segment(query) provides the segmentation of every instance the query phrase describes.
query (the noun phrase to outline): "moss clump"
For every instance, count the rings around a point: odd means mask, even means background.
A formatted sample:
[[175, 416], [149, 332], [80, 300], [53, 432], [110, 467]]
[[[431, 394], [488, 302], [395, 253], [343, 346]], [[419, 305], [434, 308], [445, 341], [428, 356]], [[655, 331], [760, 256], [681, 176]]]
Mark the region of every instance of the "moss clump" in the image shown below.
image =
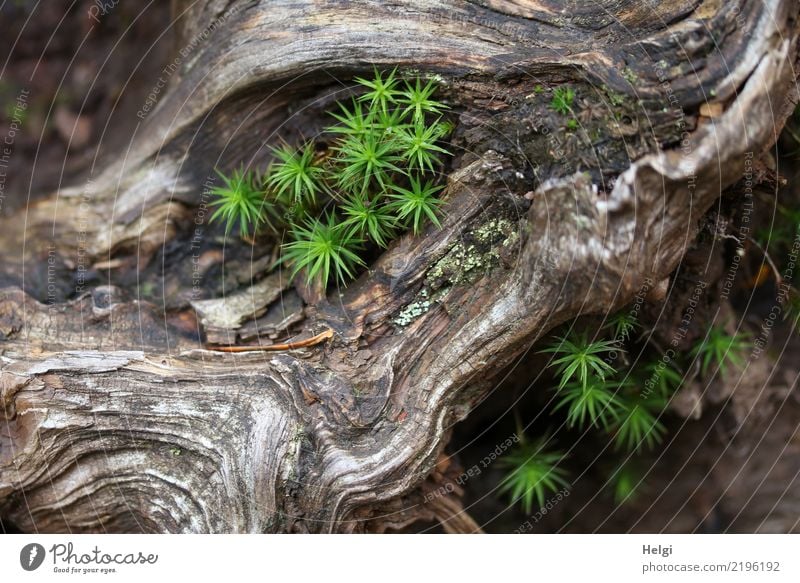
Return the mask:
[[273, 162], [264, 173], [243, 167], [229, 175], [218, 172], [223, 184], [212, 189], [214, 211], [209, 221], [224, 221], [227, 235], [236, 225], [245, 239], [258, 232], [286, 241], [281, 247], [280, 263], [291, 266], [291, 278], [303, 273], [309, 283], [314, 279], [325, 289], [334, 279], [342, 285], [355, 277], [359, 269], [365, 267], [364, 255], [386, 247], [390, 241], [408, 229], [417, 236], [428, 221], [438, 227], [443, 202], [437, 195], [444, 187], [442, 179], [450, 152], [443, 145], [455, 126], [445, 118], [449, 107], [434, 97], [438, 85], [435, 79], [401, 78], [396, 69], [386, 73], [375, 69], [374, 77], [354, 79], [361, 86], [359, 95], [330, 113], [337, 122], [325, 130], [327, 136], [318, 142], [309, 141], [272, 148]]

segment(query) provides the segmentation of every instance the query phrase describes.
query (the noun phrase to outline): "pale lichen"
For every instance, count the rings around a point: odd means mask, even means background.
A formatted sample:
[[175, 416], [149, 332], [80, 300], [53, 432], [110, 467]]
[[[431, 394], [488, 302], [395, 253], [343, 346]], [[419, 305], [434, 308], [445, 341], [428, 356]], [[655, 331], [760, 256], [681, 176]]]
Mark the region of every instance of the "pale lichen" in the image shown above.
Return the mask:
[[508, 219], [500, 217], [492, 219], [466, 234], [462, 241], [454, 244], [443, 258], [432, 267], [427, 276], [427, 282], [437, 288], [437, 282], [444, 280], [453, 285], [472, 281], [476, 276], [495, 267], [500, 261], [499, 247], [509, 247], [518, 241], [519, 237], [515, 224]]
[[405, 327], [429, 310], [432, 304], [428, 296], [428, 290], [422, 289], [415, 300], [407, 305], [398, 315], [393, 321], [396, 325]]
[[426, 276], [424, 286], [414, 299], [401, 310], [392, 322], [397, 326], [406, 327], [430, 310], [432, 306], [446, 295], [453, 286], [473, 281], [482, 274], [488, 272], [501, 262], [501, 250], [509, 248], [518, 242], [520, 237], [516, 223], [506, 217], [496, 217], [463, 234], [462, 239], [452, 245], [445, 255], [431, 267]]
[[624, 79], [633, 86], [636, 86], [639, 80], [637, 73], [630, 68], [629, 67], [625, 67], [622, 72], [622, 75]]

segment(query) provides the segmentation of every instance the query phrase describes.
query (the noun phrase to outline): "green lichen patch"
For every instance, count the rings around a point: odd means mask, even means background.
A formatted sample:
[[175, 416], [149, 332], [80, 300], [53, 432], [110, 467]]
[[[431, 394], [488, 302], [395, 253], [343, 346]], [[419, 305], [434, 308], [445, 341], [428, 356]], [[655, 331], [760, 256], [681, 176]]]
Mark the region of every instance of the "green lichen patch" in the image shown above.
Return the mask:
[[427, 287], [423, 287], [411, 303], [406, 305], [392, 321], [396, 326], [405, 327], [411, 324], [426, 313], [444, 298], [451, 289], [448, 285], [440, 288], [435, 291], [430, 291]]
[[443, 258], [438, 261], [427, 274], [426, 285], [431, 289], [438, 289], [446, 285], [451, 286], [472, 282], [501, 263], [501, 249], [510, 247], [518, 241], [519, 237], [516, 223], [505, 217], [496, 217], [466, 233], [462, 239], [451, 247]]
[[625, 67], [622, 72], [622, 75], [625, 80], [633, 86], [635, 87], [639, 80], [638, 74], [629, 67]]
[[428, 272], [422, 288], [413, 300], [404, 307], [391, 322], [399, 327], [407, 327], [430, 310], [434, 305], [445, 297], [453, 286], [471, 283], [501, 264], [503, 255], [507, 257], [519, 240], [518, 222], [506, 216], [497, 216], [466, 232]]
[[398, 315], [393, 321], [396, 325], [404, 327], [410, 324], [419, 317], [427, 312], [432, 305], [427, 289], [422, 289], [415, 300], [407, 305]]

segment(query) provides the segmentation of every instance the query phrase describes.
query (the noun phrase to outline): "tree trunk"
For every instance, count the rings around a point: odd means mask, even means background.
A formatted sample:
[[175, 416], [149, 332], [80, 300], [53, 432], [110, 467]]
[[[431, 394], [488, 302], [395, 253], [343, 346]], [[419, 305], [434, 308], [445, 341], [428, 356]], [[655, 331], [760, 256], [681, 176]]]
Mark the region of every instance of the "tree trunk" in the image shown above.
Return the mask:
[[[141, 122], [128, 148], [96, 175], [2, 222], [0, 262], [8, 286], [0, 291], [0, 402], [7, 422], [0, 436], [0, 515], [29, 531], [263, 532], [380, 531], [435, 517], [453, 532], [478, 529], [452, 499], [420, 503], [440, 474], [435, 468], [452, 426], [493, 389], [493, 376], [556, 325], [582, 314], [624, 307], [642, 288], [659, 289], [693, 241], [699, 219], [742, 174], [747, 163], [770, 146], [796, 101], [794, 72], [800, 7], [794, 0], [661, 2], [606, 0], [588, 5], [570, 0], [509, 0], [398, 2], [175, 1], [176, 57], [163, 73], [169, 84], [155, 106], [140, 109]], [[290, 289], [280, 273], [268, 275], [270, 249], [225, 249], [243, 264], [234, 294], [198, 289], [197, 271], [213, 253], [214, 231], [207, 227], [207, 186], [214, 169], [265, 163], [278, 136], [290, 142], [319, 134], [331, 104], [350, 91], [352, 76], [370, 72], [373, 66], [438, 74], [457, 121], [442, 228], [399, 239], [354, 283], [323, 298]], [[307, 337], [332, 328], [331, 341], [291, 352], [222, 354], [205, 350], [199, 338], [222, 342], [280, 336], [291, 327]], [[129, 275], [157, 269], [159, 263], [177, 266], [165, 274], [165, 306], [138, 299]], [[540, 90], [564, 84], [576, 88], [579, 130], [568, 130]]]

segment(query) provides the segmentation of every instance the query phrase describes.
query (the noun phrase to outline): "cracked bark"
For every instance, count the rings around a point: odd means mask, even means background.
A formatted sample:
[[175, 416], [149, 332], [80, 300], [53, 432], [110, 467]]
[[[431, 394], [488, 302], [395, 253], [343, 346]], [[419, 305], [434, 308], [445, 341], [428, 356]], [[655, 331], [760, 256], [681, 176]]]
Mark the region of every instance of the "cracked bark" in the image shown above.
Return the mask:
[[[147, 113], [127, 156], [111, 162], [92, 181], [68, 188], [3, 223], [0, 259], [8, 286], [0, 292], [0, 399], [5, 415], [0, 436], [0, 515], [29, 531], [298, 532], [384, 530], [433, 516], [458, 531], [477, 529], [452, 500], [420, 502], [451, 426], [492, 390], [492, 376], [554, 326], [578, 315], [627, 305], [646, 281], [663, 282], [693, 240], [698, 220], [743, 173], [746, 158], [770, 146], [794, 103], [798, 6], [788, 0], [753, 2], [606, 2], [588, 9], [560, 1], [491, 0], [482, 2], [346, 3], [175, 2], [177, 46], [187, 50], [156, 108]], [[51, 255], [69, 288], [85, 264], [142, 267], [166, 244], [188, 245], [204, 182], [212, 167], [265, 162], [277, 129], [285, 139], [314, 134], [327, 123], [323, 112], [346, 91], [347, 79], [370, 70], [373, 63], [437, 73], [459, 118], [454, 143], [461, 149], [450, 168], [442, 229], [397, 240], [356, 283], [292, 314], [308, 337], [329, 326], [336, 334], [326, 345], [287, 353], [218, 354], [204, 350], [153, 304], [127, 299], [122, 289], [95, 286], [62, 302], [47, 302], [40, 285]], [[564, 133], [561, 157], [535, 97], [537, 86], [566, 82], [623, 96], [639, 116], [611, 121], [588, 100], [579, 103], [586, 128], [603, 127], [589, 148]], [[471, 246], [480, 266], [467, 272], [453, 269], [451, 259]], [[258, 320], [266, 305], [236, 318], [223, 311], [233, 335], [246, 319]], [[705, 118], [708, 100], [723, 112]], [[409, 307], [427, 298], [430, 304], [410, 315]], [[676, 107], [685, 126], [676, 132]]]

